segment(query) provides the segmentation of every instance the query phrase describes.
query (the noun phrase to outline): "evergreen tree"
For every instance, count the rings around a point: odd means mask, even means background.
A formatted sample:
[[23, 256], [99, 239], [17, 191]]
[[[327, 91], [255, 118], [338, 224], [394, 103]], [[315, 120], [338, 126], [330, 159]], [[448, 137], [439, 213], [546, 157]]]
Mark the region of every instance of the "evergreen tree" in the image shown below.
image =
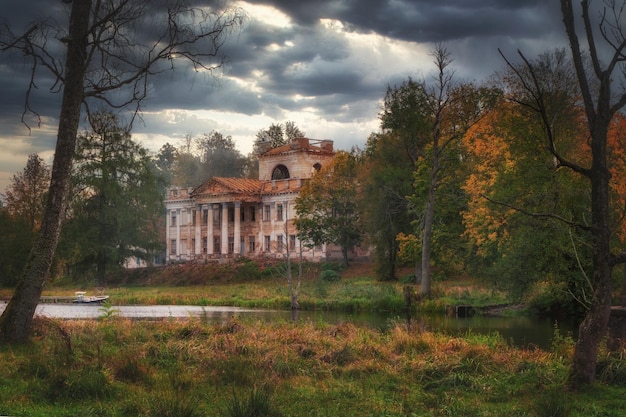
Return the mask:
[[71, 215], [66, 230], [64, 247], [69, 249], [70, 263], [78, 271], [83, 273], [95, 268], [98, 285], [105, 285], [105, 275], [108, 270], [121, 266], [127, 257], [139, 257], [150, 262], [152, 257], [162, 244], [159, 240], [158, 227], [162, 210], [162, 180], [157, 174], [147, 151], [132, 140], [130, 133], [120, 126], [117, 117], [110, 113], [97, 113], [90, 118], [92, 130], [79, 136], [73, 180], [73, 196]]
[[205, 134], [200, 138], [196, 139], [196, 146], [199, 151], [200, 163], [200, 171], [203, 181], [215, 176], [224, 177], [243, 177], [246, 166], [246, 161], [242, 154], [236, 148], [236, 144], [231, 136], [225, 136], [219, 132], [214, 131], [209, 134]]
[[38, 230], [42, 219], [45, 201], [45, 197], [49, 186], [51, 173], [50, 168], [37, 154], [31, 154], [28, 158], [27, 164], [23, 171], [14, 175], [9, 186], [4, 193], [5, 205], [8, 214], [15, 218], [20, 218], [25, 221], [32, 232]]
[[0, 236], [3, 236], [0, 240], [0, 286], [7, 287], [11, 287], [15, 285], [28, 257], [34, 236], [34, 233], [26, 219], [22, 217], [15, 217], [9, 214], [8, 210], [4, 207], [0, 207]]
[[174, 167], [175, 163], [178, 153], [177, 149], [169, 143], [165, 143], [160, 149], [155, 158], [154, 162], [160, 176], [165, 181], [165, 187], [171, 186], [173, 182], [174, 171]]
[[374, 255], [377, 277], [382, 280], [396, 280], [396, 270], [398, 259], [398, 243], [396, 238], [399, 233], [412, 233], [411, 223], [414, 219], [413, 214], [409, 209], [409, 202], [407, 198], [413, 191], [412, 184], [413, 180], [414, 162], [410, 156], [410, 152], [406, 145], [400, 137], [389, 133], [373, 134], [368, 138], [367, 144], [360, 167], [359, 181], [360, 185], [359, 204], [361, 215], [362, 227], [366, 234], [368, 240], [374, 245]]

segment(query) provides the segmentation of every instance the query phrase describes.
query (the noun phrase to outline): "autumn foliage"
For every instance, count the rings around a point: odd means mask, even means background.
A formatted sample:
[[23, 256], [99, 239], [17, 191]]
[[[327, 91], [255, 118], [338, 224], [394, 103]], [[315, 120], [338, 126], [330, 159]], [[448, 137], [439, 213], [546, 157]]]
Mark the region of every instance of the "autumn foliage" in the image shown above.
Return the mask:
[[626, 242], [626, 141], [626, 117], [622, 114], [617, 114], [611, 124], [607, 142], [611, 154], [610, 164], [611, 180], [610, 184], [613, 195], [612, 199], [615, 225], [615, 232], [621, 243]]

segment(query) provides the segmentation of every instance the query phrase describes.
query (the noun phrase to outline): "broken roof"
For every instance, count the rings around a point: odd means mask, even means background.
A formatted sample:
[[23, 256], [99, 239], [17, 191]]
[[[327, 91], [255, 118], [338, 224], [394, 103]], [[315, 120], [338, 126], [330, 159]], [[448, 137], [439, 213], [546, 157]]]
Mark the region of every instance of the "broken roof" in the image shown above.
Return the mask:
[[321, 154], [334, 155], [333, 145], [333, 141], [329, 140], [320, 140], [304, 138], [295, 138], [289, 143], [269, 150], [258, 156], [263, 157], [282, 154], [299, 151], [304, 151], [310, 153], [316, 153]]

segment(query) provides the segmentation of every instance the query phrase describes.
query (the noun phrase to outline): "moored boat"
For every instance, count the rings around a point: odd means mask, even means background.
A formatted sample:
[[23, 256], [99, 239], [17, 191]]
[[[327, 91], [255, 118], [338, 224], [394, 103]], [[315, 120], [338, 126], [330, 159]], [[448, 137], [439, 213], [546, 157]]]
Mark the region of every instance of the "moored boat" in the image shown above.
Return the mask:
[[109, 296], [105, 295], [88, 296], [87, 297], [86, 292], [78, 291], [75, 293], [76, 297], [73, 301], [73, 303], [81, 303], [86, 304], [97, 303], [101, 303], [109, 299]]

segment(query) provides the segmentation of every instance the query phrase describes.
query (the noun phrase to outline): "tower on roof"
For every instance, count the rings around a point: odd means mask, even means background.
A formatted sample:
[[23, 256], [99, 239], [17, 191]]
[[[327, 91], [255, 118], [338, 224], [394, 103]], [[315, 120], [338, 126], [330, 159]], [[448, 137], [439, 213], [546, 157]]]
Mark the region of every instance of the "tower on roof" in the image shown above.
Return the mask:
[[335, 153], [332, 140], [318, 140], [306, 138], [294, 138], [290, 143], [276, 148], [270, 149], [259, 155], [259, 179], [263, 181], [293, 178], [305, 179], [311, 177], [313, 172], [331, 160]]

